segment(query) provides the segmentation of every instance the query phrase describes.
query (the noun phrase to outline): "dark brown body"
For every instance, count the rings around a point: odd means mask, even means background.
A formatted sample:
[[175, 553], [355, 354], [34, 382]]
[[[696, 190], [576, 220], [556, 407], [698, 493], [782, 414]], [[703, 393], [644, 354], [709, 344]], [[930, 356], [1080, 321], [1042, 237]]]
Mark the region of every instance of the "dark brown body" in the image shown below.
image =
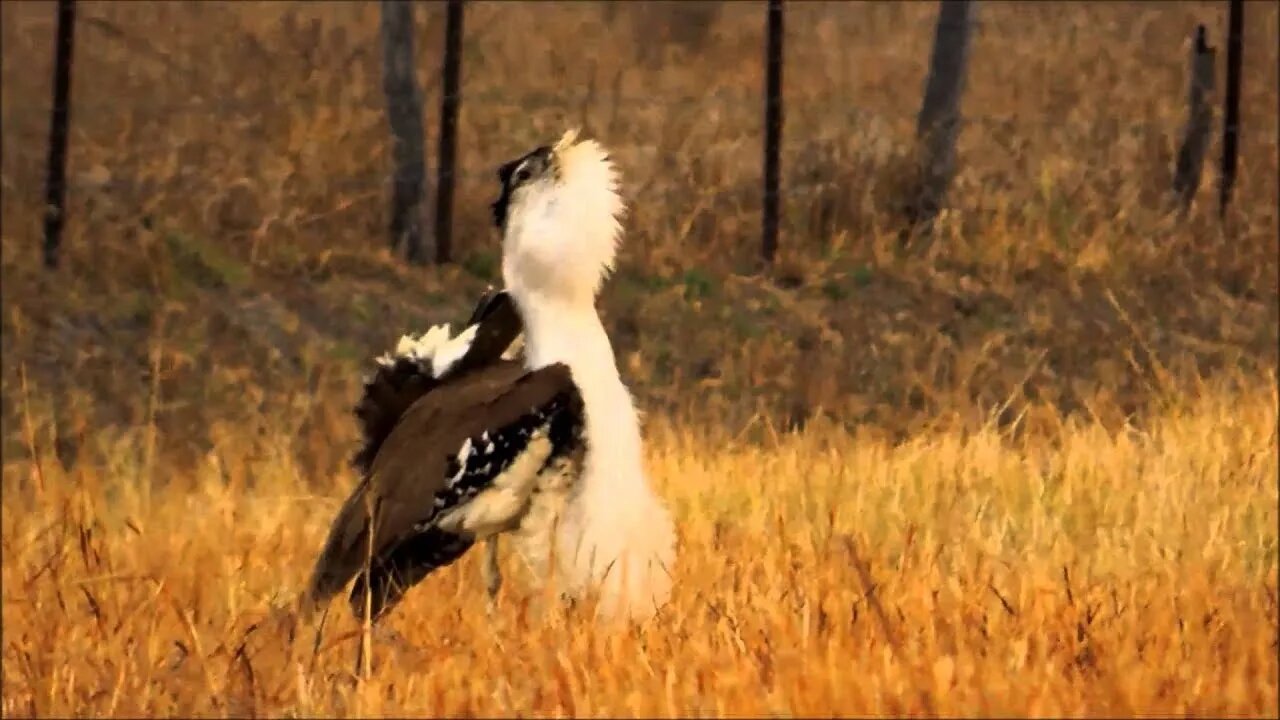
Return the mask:
[[[566, 366], [554, 365], [529, 373], [521, 363], [500, 357], [520, 333], [519, 318], [505, 293], [484, 297], [472, 319], [481, 324], [469, 351], [439, 379], [405, 359], [377, 371], [356, 410], [366, 442], [353, 461], [363, 476], [336, 517], [315, 566], [303, 605], [308, 611], [326, 603], [355, 577], [350, 599], [354, 613], [364, 615], [367, 588], [374, 619], [388, 611], [408, 589], [437, 568], [453, 563], [477, 541], [497, 531], [478, 518], [495, 512], [485, 506], [497, 483], [531, 484], [531, 475], [543, 471], [553, 460], [571, 455], [581, 448], [581, 399]], [[517, 513], [517, 508], [501, 508], [501, 513]]]

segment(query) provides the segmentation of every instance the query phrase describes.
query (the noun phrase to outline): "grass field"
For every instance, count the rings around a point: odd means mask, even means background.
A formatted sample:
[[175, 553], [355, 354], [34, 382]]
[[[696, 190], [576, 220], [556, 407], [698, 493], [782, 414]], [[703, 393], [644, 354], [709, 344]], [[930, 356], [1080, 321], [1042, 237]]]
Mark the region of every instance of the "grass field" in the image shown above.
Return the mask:
[[359, 626], [337, 605], [318, 656], [307, 629], [295, 645], [269, 618], [272, 598], [287, 598], [300, 587], [340, 490], [307, 488], [296, 468], [281, 458], [251, 488], [208, 467], [192, 489], [141, 497], [126, 480], [133, 468], [65, 474], [48, 458], [29, 498], [6, 497], [3, 512], [5, 636], [4, 711], [6, 716], [150, 715], [700, 715], [960, 714], [1273, 716], [1277, 703], [1277, 586], [1276, 385], [1243, 397], [1208, 395], [1170, 411], [1148, 430], [1111, 435], [1096, 426], [1069, 427], [1054, 444], [1013, 443], [995, 432], [922, 436], [897, 447], [819, 427], [757, 445], [663, 424], [650, 428], [649, 463], [678, 517], [682, 545], [674, 597], [662, 615], [640, 630], [603, 630], [573, 613], [533, 616], [517, 582], [506, 585], [494, 616], [487, 617], [475, 554], [417, 589], [390, 621], [413, 645], [375, 645], [373, 678], [360, 686], [350, 680]]
[[[1247, 3], [1240, 174], [1230, 212], [1218, 223], [1212, 169], [1188, 218], [1171, 213], [1166, 197], [1184, 113], [1188, 36], [1205, 22], [1223, 74], [1225, 3], [982, 3], [966, 90], [958, 172], [935, 236], [903, 245], [901, 207], [936, 3], [788, 3], [781, 256], [773, 267], [758, 266], [763, 4], [468, 3], [453, 266], [410, 268], [387, 248], [388, 151], [375, 3], [79, 3], [64, 264], [54, 273], [39, 264], [54, 4], [0, 2], [0, 414], [3, 457], [3, 716], [97, 715], [934, 714], [941, 715], [1277, 715], [1277, 366], [1280, 344], [1278, 6]], [[332, 613], [319, 654], [306, 627], [292, 644], [270, 609], [296, 592], [352, 476], [346, 464], [357, 438], [349, 411], [368, 363], [406, 331], [465, 317], [481, 288], [498, 280], [497, 243], [487, 217], [496, 165], [579, 123], [614, 151], [631, 207], [619, 270], [599, 301], [625, 377], [645, 412], [650, 469], [677, 514], [682, 542], [675, 596], [663, 616], [644, 629], [608, 633], [573, 612], [534, 615], [514, 580], [487, 617], [474, 556], [430, 579], [390, 621], [410, 644], [375, 644], [373, 677], [358, 685], [351, 676], [356, 623]], [[418, 7], [430, 166], [434, 161], [441, 9]]]

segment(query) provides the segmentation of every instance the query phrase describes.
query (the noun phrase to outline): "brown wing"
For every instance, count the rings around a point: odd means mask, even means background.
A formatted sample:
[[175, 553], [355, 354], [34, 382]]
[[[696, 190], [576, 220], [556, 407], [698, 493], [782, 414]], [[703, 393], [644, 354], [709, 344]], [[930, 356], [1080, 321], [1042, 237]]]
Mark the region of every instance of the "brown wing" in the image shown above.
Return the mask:
[[465, 530], [450, 532], [435, 525], [442, 516], [465, 505], [486, 489], [530, 447], [531, 439], [540, 434], [550, 442], [550, 453], [543, 465], [579, 447], [583, 420], [581, 398], [566, 366], [554, 365], [529, 373], [518, 362], [498, 361], [436, 388], [409, 408], [382, 444], [368, 474], [341, 509], [313, 571], [308, 596], [313, 606], [326, 602], [355, 576], [361, 575], [351, 598], [354, 611], [362, 614], [366, 581], [373, 591], [375, 617], [391, 607], [407, 589], [436, 568], [451, 563], [467, 551], [476, 538]]
[[504, 291], [487, 291], [481, 298], [464, 328], [478, 325], [475, 337], [463, 357], [437, 377], [428, 366], [404, 357], [396, 358], [394, 363], [380, 367], [366, 383], [361, 397], [354, 409], [363, 439], [362, 446], [352, 458], [352, 465], [363, 474], [367, 473], [380, 447], [407, 409], [421, 398], [452, 379], [497, 361], [522, 331], [522, 324], [511, 297]]

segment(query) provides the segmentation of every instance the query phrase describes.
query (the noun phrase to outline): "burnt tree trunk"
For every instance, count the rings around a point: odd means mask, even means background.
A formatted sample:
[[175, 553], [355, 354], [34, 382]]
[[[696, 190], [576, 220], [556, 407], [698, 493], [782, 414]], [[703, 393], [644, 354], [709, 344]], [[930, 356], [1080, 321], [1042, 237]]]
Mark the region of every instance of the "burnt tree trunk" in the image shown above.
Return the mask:
[[47, 162], [46, 199], [44, 218], [44, 263], [50, 270], [57, 267], [62, 232], [65, 221], [65, 184], [67, 157], [71, 73], [74, 43], [75, 13], [75, 0], [59, 0], [56, 33], [53, 92]]
[[1201, 181], [1204, 156], [1207, 150], [1211, 131], [1213, 113], [1209, 98], [1214, 87], [1215, 50], [1207, 44], [1205, 26], [1198, 25], [1191, 51], [1188, 99], [1188, 118], [1176, 163], [1173, 188], [1184, 214], [1189, 210]]
[[408, 0], [381, 0], [381, 34], [383, 46], [383, 89], [386, 97], [388, 121], [393, 138], [393, 190], [391, 206], [390, 241], [392, 251], [396, 252], [403, 246], [406, 257], [412, 264], [424, 264], [429, 256], [424, 241], [426, 205], [424, 201], [426, 190], [425, 168], [426, 164], [423, 124], [422, 96], [416, 81], [415, 68], [413, 6]]
[[922, 105], [918, 116], [917, 135], [919, 158], [917, 187], [910, 204], [910, 218], [913, 224], [927, 226], [933, 221], [942, 206], [946, 191], [955, 170], [955, 144], [960, 124], [960, 105], [964, 87], [972, 27], [973, 3], [968, 0], [941, 0]]

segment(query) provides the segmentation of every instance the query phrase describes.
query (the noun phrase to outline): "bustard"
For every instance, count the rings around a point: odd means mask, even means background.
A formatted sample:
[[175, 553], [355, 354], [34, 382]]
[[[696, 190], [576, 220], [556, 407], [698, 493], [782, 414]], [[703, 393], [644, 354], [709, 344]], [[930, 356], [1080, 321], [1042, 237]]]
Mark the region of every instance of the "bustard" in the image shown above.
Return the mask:
[[[624, 207], [618, 192], [619, 176], [604, 148], [570, 130], [555, 145], [540, 147], [500, 167], [501, 194], [491, 207], [502, 236], [504, 291], [483, 298], [466, 330], [451, 339], [446, 328], [435, 328], [421, 339], [403, 339], [398, 357], [384, 358], [358, 409], [366, 443], [355, 461], [363, 476], [334, 521], [303, 601], [310, 613], [356, 578], [350, 597], [353, 612], [363, 616], [367, 589], [375, 619], [435, 569], [456, 561], [478, 540], [490, 541], [484, 568], [491, 598], [498, 588], [496, 539], [505, 534], [539, 582], [554, 578], [568, 599], [596, 591], [601, 615], [645, 619], [669, 597], [676, 541], [671, 515], [650, 486], [643, 467], [639, 421], [630, 394], [619, 375], [612, 347], [594, 305], [600, 286], [613, 267]], [[523, 339], [524, 361], [511, 360], [512, 344]]]

